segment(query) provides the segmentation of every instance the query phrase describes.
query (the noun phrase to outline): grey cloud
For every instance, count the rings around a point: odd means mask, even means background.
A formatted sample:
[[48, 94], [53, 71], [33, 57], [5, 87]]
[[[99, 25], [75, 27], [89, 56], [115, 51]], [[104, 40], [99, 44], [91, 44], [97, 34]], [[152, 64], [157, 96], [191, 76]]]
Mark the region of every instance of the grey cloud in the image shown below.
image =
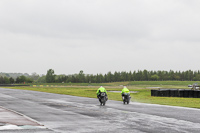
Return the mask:
[[[5, 50], [0, 53], [1, 57], [5, 54], [10, 53], [5, 59], [12, 60], [17, 64], [16, 68], [11, 67], [11, 63], [4, 64], [2, 67], [4, 71], [18, 71], [31, 73], [35, 71], [39, 73], [47, 72], [45, 69], [54, 68], [57, 73], [74, 73], [82, 69], [86, 72], [93, 73], [113, 71], [145, 69], [175, 69], [179, 70], [192, 69], [197, 69], [200, 64], [190, 65], [186, 62], [191, 62], [195, 60], [199, 60], [198, 54], [199, 44], [199, 12], [200, 10], [198, 6], [200, 2], [196, 0], [192, 2], [185, 1], [180, 0], [176, 1], [171, 0], [167, 1], [161, 0], [155, 0], [151, 1], [147, 0], [129, 0], [125, 1], [119, 0], [112, 0], [108, 1], [104, 0], [98, 1], [89, 0], [85, 1], [77, 0], [78, 1], [71, 0], [67, 1], [63, 0], [56, 1], [52, 0], [46, 0], [42, 1], [36, 0], [28, 0], [10, 1], [2, 0], [0, 3], [0, 34], [1, 38], [0, 42], [1, 48]], [[20, 68], [21, 64], [16, 63], [25, 60], [24, 65], [27, 67], [23, 69]], [[100, 66], [98, 64], [105, 64]]]

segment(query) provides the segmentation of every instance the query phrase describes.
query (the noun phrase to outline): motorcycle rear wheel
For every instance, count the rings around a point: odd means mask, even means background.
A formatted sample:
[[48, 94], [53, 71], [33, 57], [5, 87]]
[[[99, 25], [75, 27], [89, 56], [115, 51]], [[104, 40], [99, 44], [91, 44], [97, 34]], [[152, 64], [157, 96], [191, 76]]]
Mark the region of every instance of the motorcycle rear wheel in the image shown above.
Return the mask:
[[131, 99], [128, 99], [127, 104], [129, 104], [130, 100]]

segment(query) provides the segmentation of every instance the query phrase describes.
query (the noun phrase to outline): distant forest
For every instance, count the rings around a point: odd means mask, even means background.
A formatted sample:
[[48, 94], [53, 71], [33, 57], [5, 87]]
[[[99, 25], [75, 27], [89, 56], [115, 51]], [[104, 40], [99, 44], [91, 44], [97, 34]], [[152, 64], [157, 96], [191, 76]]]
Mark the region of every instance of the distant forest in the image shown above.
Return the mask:
[[108, 74], [95, 74], [97, 75], [90, 74], [86, 74], [81, 70], [78, 74], [66, 75], [57, 75], [55, 74], [53, 69], [49, 69], [46, 75], [41, 75], [41, 76], [36, 73], [33, 73], [30, 75], [26, 73], [25, 74], [19, 73], [0, 73], [0, 84], [4, 84], [25, 83], [105, 83], [112, 82], [133, 81], [165, 81], [169, 80], [174, 81], [172, 80], [181, 81], [200, 81], [200, 71], [194, 71], [190, 70], [184, 71], [172, 71], [174, 70], [166, 71], [153, 71], [141, 70], [130, 72], [123, 71], [121, 72], [117, 72], [117, 71], [113, 73], [111, 72], [106, 73]]

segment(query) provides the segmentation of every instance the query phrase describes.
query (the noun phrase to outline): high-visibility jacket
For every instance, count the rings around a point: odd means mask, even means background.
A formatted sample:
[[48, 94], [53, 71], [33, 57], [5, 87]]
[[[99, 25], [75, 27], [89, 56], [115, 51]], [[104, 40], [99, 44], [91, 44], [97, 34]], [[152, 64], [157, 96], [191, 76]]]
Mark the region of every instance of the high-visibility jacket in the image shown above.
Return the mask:
[[[105, 88], [104, 87], [100, 87], [97, 91], [96, 94], [99, 95], [101, 91], [102, 92], [105, 92], [107, 95], [107, 92]], [[99, 93], [99, 91], [100, 91], [100, 92]]]
[[126, 93], [130, 93], [130, 92], [127, 88], [123, 88], [121, 94]]

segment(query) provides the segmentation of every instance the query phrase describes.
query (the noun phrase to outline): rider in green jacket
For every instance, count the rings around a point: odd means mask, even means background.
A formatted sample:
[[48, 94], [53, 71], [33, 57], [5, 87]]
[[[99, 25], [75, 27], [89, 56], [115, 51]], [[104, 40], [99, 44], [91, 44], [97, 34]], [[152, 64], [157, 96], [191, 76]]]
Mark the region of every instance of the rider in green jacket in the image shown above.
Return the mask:
[[[125, 85], [121, 92], [122, 97], [124, 100], [124, 93], [128, 93], [130, 95], [130, 93], [129, 89], [125, 88], [127, 87]], [[129, 97], [130, 97], [130, 96], [129, 96]]]
[[129, 89], [125, 88], [127, 87], [125, 85], [124, 88], [122, 90], [121, 94], [126, 93], [130, 93]]
[[101, 92], [105, 92], [106, 96], [106, 99], [108, 99], [107, 96], [107, 92], [105, 88], [101, 86], [97, 91], [96, 93], [97, 95], [98, 100], [100, 97]]

